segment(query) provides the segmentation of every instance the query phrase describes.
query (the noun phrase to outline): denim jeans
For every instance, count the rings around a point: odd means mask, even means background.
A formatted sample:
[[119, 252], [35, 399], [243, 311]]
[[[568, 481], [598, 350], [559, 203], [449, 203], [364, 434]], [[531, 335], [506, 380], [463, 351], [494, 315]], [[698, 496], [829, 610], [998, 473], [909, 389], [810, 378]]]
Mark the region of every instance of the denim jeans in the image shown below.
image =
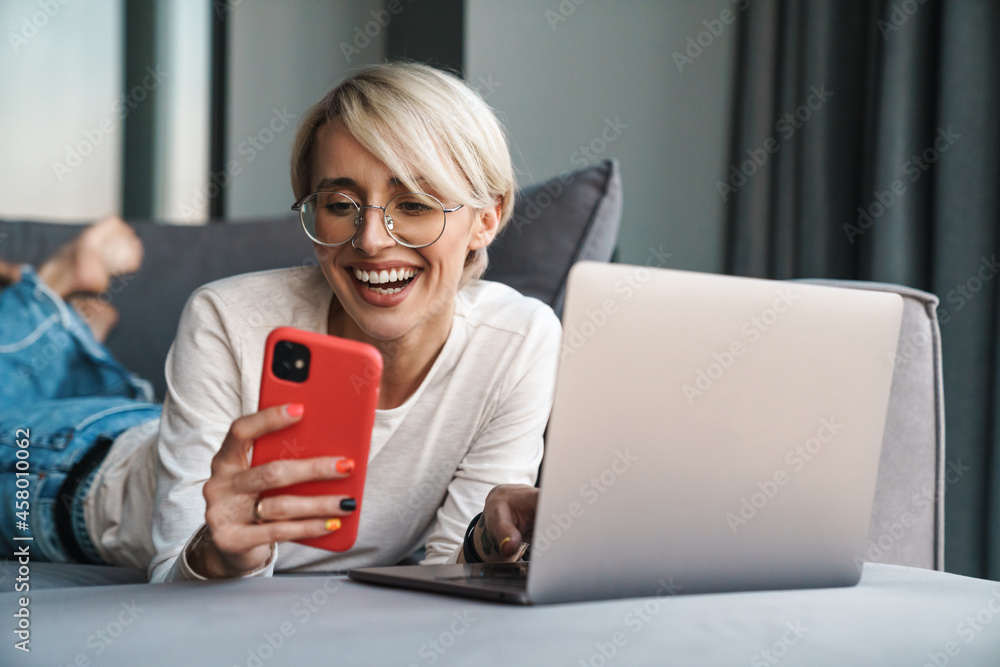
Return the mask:
[[[109, 443], [127, 428], [159, 417], [161, 407], [153, 402], [149, 383], [128, 373], [93, 336], [89, 327], [72, 308], [42, 282], [31, 267], [24, 266], [21, 281], [0, 292], [0, 547], [7, 556], [23, 545], [29, 545], [32, 560], [102, 562], [88, 535], [81, 505]], [[61, 532], [56, 523], [60, 513], [64, 518]], [[29, 540], [13, 540], [15, 536], [33, 538]]]

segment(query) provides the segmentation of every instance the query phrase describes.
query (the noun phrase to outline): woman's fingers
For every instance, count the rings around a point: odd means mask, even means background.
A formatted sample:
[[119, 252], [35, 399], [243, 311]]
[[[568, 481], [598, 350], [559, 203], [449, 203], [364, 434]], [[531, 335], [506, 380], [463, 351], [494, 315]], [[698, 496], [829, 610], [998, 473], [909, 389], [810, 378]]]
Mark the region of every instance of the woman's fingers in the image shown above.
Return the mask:
[[349, 476], [354, 467], [353, 460], [340, 457], [319, 457], [308, 459], [291, 459], [274, 461], [247, 469], [233, 476], [233, 489], [239, 493], [258, 494], [266, 490], [279, 488], [302, 482], [324, 479], [341, 479]]
[[533, 528], [538, 489], [525, 485], [501, 485], [493, 489], [487, 496], [484, 511], [485, 530], [482, 531], [480, 547], [485, 555], [489, 556], [488, 550], [498, 554], [505, 559], [510, 559], [521, 554], [525, 541], [529, 539]]
[[357, 506], [356, 500], [352, 497], [340, 495], [332, 496], [303, 496], [283, 495], [260, 499], [256, 505], [256, 512], [260, 521], [267, 522], [290, 520], [297, 520], [307, 518], [335, 518], [349, 515], [355, 511]]
[[230, 552], [237, 553], [250, 550], [259, 545], [284, 542], [319, 537], [339, 529], [341, 525], [340, 519], [336, 517], [291, 521], [274, 522], [245, 526], [239, 531], [233, 531], [228, 537], [225, 549]]
[[502, 556], [507, 557], [517, 554], [522, 544], [522, 536], [511, 513], [509, 504], [500, 503], [495, 506], [491, 520], [487, 520], [487, 530], [494, 547]]
[[249, 450], [255, 440], [263, 435], [288, 427], [300, 420], [305, 409], [300, 404], [280, 405], [235, 419], [212, 463], [212, 471], [213, 477], [222, 467], [231, 466], [245, 469]]

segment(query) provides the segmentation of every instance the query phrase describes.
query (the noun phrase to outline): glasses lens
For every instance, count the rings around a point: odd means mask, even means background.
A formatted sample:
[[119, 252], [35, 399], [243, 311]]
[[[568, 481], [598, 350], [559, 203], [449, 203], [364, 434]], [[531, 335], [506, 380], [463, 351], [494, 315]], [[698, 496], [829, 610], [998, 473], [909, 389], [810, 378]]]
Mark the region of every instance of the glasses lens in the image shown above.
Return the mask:
[[445, 225], [445, 214], [442, 204], [431, 195], [420, 193], [406, 193], [393, 198], [386, 206], [386, 223], [390, 233], [398, 242], [411, 247], [425, 246], [435, 242], [442, 235]]
[[304, 229], [313, 240], [325, 244], [333, 245], [345, 243], [354, 236], [357, 226], [359, 208], [354, 202], [343, 194], [330, 192], [319, 192], [308, 198], [302, 205], [300, 214]]

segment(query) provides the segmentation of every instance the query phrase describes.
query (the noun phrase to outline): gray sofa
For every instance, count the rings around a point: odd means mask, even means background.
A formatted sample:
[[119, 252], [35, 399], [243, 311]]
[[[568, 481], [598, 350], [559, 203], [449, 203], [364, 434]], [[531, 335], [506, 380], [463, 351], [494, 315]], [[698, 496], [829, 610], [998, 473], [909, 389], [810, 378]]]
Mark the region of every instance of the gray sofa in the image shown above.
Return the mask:
[[[892, 285], [836, 281], [813, 281], [834, 286], [893, 291], [904, 296], [905, 307], [867, 550], [858, 560], [943, 570], [943, 492], [948, 479], [944, 451], [940, 339], [936, 314], [936, 296]], [[113, 283], [108, 298], [121, 311], [123, 322], [109, 340], [109, 346], [127, 366], [153, 382], [159, 396], [163, 394], [162, 366], [183, 305], [190, 291], [209, 280], [246, 271], [314, 262], [311, 248], [293, 218], [268, 221], [221, 224], [193, 228], [158, 225], [138, 225], [148, 257], [141, 272]], [[609, 260], [613, 252], [621, 214], [622, 192], [618, 166], [612, 161], [606, 161], [522, 191], [509, 227], [491, 248], [487, 278], [504, 282], [560, 310], [569, 266], [579, 259]], [[0, 259], [38, 262], [79, 229], [72, 225], [0, 222]], [[32, 588], [137, 582], [145, 580], [145, 572], [89, 566], [32, 564]], [[10, 562], [0, 562], [0, 592], [12, 589], [14, 568]]]
[[[315, 263], [312, 247], [293, 213], [277, 219], [213, 224], [194, 227], [134, 222], [145, 249], [145, 262], [137, 274], [114, 279], [104, 297], [120, 311], [121, 322], [108, 339], [108, 347], [127, 368], [152, 382], [159, 399], [164, 395], [163, 365], [183, 307], [190, 293], [198, 286], [219, 278], [251, 271]], [[546, 182], [527, 187], [518, 194], [512, 220], [490, 248], [486, 279], [504, 282], [560, 311], [567, 273], [574, 262], [585, 259], [608, 262], [614, 250], [622, 211], [622, 184], [617, 161], [606, 160], [575, 172], [566, 172]], [[0, 220], [0, 259], [38, 264], [80, 231], [79, 225]], [[145, 579], [144, 573], [122, 569], [60, 564], [54, 567], [32, 563], [33, 587], [80, 585], [90, 583], [128, 583]], [[0, 562], [0, 591], [11, 590], [10, 562]]]

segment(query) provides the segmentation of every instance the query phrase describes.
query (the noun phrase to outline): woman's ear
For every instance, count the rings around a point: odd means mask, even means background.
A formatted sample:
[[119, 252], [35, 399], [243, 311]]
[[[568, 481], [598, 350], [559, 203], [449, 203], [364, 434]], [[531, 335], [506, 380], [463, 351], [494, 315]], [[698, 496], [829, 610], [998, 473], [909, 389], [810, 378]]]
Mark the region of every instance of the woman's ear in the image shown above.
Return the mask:
[[492, 241], [498, 230], [502, 207], [502, 197], [497, 197], [496, 206], [479, 211], [475, 214], [475, 218], [471, 232], [468, 248], [469, 251], [476, 250], [488, 246]]

